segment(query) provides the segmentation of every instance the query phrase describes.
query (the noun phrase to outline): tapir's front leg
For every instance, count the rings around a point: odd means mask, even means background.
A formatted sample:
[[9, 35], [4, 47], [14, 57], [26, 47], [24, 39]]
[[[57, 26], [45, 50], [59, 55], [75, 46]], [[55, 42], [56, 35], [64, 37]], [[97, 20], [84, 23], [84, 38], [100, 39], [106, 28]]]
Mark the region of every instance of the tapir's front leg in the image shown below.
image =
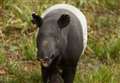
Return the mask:
[[49, 77], [49, 73], [47, 68], [45, 68], [42, 66], [41, 70], [42, 68], [42, 83], [48, 83]]
[[63, 83], [61, 76], [57, 73], [56, 73], [52, 74], [52, 75], [50, 79], [50, 82], [48, 83]]
[[62, 74], [62, 77], [64, 81], [64, 83], [73, 83], [75, 75], [76, 67], [64, 67]]
[[52, 66], [46, 68], [44, 67], [42, 67], [42, 79], [43, 83], [62, 83], [61, 81], [61, 77], [60, 79], [61, 76], [60, 77], [59, 73], [56, 67]]

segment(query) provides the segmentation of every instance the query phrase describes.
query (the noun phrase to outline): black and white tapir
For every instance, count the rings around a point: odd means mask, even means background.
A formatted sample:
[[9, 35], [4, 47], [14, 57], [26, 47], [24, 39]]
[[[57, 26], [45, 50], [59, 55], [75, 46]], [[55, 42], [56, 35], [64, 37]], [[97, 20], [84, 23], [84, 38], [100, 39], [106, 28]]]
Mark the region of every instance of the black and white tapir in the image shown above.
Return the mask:
[[65, 4], [58, 4], [49, 8], [44, 12], [42, 16], [40, 16], [34, 13], [32, 15], [32, 22], [38, 27], [37, 42], [37, 56], [41, 63], [42, 75], [43, 83], [61, 83], [58, 77], [62, 77], [61, 78], [63, 81], [63, 83], [73, 83], [74, 78], [76, 70], [76, 67], [80, 56], [83, 52], [86, 46], [87, 42], [87, 26], [86, 19], [82, 12], [78, 9], [73, 6]]

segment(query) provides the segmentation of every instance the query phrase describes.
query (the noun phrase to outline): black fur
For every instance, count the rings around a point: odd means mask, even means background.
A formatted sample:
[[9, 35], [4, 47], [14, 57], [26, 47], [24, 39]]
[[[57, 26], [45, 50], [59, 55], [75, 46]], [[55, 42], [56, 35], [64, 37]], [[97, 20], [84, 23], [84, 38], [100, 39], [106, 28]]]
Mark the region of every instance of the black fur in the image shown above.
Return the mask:
[[37, 25], [37, 27], [40, 27], [42, 24], [42, 18], [40, 16], [35, 14], [34, 12], [32, 15], [33, 21], [32, 19], [32, 23]]
[[70, 20], [70, 19], [69, 15], [65, 14], [63, 14], [58, 21], [57, 21], [59, 26], [61, 29], [65, 27], [69, 24]]

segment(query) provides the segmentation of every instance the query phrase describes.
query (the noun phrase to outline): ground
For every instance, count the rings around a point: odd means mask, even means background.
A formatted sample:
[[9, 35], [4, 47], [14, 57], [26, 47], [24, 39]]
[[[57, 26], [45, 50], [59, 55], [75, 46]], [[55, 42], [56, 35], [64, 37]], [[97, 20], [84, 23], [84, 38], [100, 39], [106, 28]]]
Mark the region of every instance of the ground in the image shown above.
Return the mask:
[[34, 11], [39, 14], [42, 14], [43, 11], [54, 4], [59, 3], [68, 3], [73, 5], [80, 9], [85, 15], [87, 20], [88, 26], [88, 44], [84, 54], [81, 56], [77, 67], [77, 72], [76, 74], [74, 83], [120, 83], [120, 4], [119, 6], [120, 0], [67, 0], [41, 0], [43, 1], [35, 0], [30, 1], [28, 0], [1, 0], [0, 3], [0, 83], [37, 83], [41, 82], [41, 77], [40, 64], [41, 63], [36, 60], [36, 40], [35, 42], [37, 29], [31, 22], [31, 13]]

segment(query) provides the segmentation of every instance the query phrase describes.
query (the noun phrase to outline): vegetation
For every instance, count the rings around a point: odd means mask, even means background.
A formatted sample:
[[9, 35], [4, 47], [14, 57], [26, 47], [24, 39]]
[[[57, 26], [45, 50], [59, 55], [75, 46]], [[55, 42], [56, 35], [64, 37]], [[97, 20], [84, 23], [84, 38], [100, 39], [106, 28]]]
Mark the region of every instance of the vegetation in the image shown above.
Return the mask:
[[41, 82], [40, 65], [38, 61], [36, 61], [36, 44], [35, 37], [37, 30], [37, 29], [31, 22], [31, 13], [34, 11], [39, 14], [41, 15], [44, 11], [44, 10], [53, 5], [59, 3], [66, 3], [71, 4], [75, 6], [81, 10], [85, 15], [87, 19], [88, 23], [88, 45], [86, 50], [84, 54], [81, 58], [79, 63], [78, 64], [77, 71], [74, 83], [120, 83], [120, 4], [119, 6], [120, 0], [0, 0], [0, 83], [37, 83]]

